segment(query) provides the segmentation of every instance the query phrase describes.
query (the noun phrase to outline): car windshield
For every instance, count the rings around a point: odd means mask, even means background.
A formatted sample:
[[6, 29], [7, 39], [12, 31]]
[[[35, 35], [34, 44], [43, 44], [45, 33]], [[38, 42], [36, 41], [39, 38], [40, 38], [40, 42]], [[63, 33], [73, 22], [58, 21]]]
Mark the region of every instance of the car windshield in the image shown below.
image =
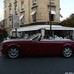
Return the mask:
[[26, 39], [30, 40], [38, 40], [41, 36], [41, 34], [39, 33], [37, 34], [32, 35], [28, 38]]

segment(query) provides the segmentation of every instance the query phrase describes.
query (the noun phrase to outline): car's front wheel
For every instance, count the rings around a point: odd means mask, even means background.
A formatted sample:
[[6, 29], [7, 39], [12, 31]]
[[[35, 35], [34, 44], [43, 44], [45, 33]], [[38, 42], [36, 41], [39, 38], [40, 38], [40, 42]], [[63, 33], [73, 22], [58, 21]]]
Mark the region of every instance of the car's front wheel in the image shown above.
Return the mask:
[[18, 57], [20, 53], [19, 50], [19, 48], [15, 46], [11, 46], [10, 48], [9, 46], [8, 52], [8, 56], [13, 59]]
[[65, 48], [64, 46], [63, 52], [63, 56], [67, 58], [72, 56], [72, 48], [68, 46], [66, 46]]

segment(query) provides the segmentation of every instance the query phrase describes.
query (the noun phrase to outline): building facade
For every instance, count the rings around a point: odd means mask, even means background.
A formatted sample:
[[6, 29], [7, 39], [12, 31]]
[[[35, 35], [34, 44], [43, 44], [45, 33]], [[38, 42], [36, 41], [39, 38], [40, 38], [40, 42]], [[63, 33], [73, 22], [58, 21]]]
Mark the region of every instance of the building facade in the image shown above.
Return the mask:
[[[19, 27], [26, 26], [26, 25], [30, 25], [35, 24], [33, 25], [38, 24], [46, 24], [50, 23], [50, 16], [51, 18], [51, 21], [54, 23], [59, 23], [60, 21], [60, 0], [4, 0], [4, 14], [5, 26], [8, 30], [12, 30], [10, 29], [14, 28], [15, 24], [18, 25], [19, 24], [18, 28]], [[51, 12], [51, 16], [50, 15], [50, 10]], [[16, 18], [14, 17], [19, 16]], [[14, 23], [15, 22], [17, 23]]]

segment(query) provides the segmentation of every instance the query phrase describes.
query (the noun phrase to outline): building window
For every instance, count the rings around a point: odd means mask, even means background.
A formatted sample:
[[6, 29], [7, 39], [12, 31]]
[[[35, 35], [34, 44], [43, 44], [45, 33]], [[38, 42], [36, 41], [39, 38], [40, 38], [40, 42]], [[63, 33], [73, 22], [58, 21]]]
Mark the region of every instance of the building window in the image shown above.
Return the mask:
[[32, 0], [32, 5], [36, 5], [36, 0]]
[[33, 15], [32, 16], [33, 22], [36, 22], [36, 13]]
[[12, 21], [13, 20], [9, 19], [9, 26], [11, 29], [12, 25]]
[[[49, 8], [49, 18], [50, 18], [50, 21], [54, 21], [55, 20], [55, 15], [56, 15], [56, 7], [53, 6], [51, 6], [51, 10], [50, 10], [50, 8]], [[51, 0], [51, 1], [54, 1], [54, 0]], [[50, 12], [51, 11], [51, 12]]]
[[[51, 5], [54, 5], [54, 0], [49, 0], [49, 5], [51, 3]], [[52, 2], [50, 2], [50, 1], [51, 1]]]
[[17, 15], [17, 1], [15, 0], [14, 5], [15, 14]]
[[50, 21], [54, 21], [55, 16], [56, 12], [52, 10], [51, 9], [51, 14], [49, 10], [49, 15]]
[[4, 7], [8, 6], [7, 5], [7, 1], [5, 0], [4, 3]]
[[48, 1], [54, 2], [54, 0], [50, 0]]
[[54, 0], [50, 0], [53, 1], [54, 3]]
[[23, 15], [23, 18], [21, 20], [21, 24], [24, 24], [25, 17]]
[[24, 1], [21, 1], [21, 10], [24, 10]]
[[23, 16], [22, 14], [20, 18], [21, 24], [22, 25], [23, 25], [25, 20], [25, 18], [24, 13]]
[[32, 16], [33, 22], [36, 22], [36, 11], [37, 10], [31, 12], [33, 13], [29, 14]]
[[25, 12], [23, 12], [22, 14], [21, 12], [20, 21], [20, 25], [24, 25], [25, 19]]
[[10, 9], [9, 11], [9, 16], [13, 15], [12, 14], [12, 11]]
[[54, 21], [54, 14], [50, 14], [50, 20], [53, 21]]
[[4, 18], [5, 17], [6, 19], [7, 15], [7, 11], [5, 10]]
[[5, 25], [7, 25], [7, 19], [5, 19]]
[[12, 6], [10, 6], [9, 9], [9, 16], [13, 15], [12, 14]]

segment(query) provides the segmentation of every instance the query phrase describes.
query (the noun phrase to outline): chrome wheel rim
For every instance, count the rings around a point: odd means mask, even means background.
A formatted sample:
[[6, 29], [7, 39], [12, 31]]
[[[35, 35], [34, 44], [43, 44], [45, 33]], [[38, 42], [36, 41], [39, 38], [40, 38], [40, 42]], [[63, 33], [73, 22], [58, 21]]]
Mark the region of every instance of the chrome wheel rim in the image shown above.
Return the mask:
[[14, 47], [16, 48], [11, 47], [13, 48], [10, 48], [8, 52], [8, 56], [11, 58], [16, 58], [20, 55], [19, 54], [18, 48]]
[[64, 57], [71, 57], [72, 55], [72, 49], [69, 47], [65, 47], [63, 53]]

